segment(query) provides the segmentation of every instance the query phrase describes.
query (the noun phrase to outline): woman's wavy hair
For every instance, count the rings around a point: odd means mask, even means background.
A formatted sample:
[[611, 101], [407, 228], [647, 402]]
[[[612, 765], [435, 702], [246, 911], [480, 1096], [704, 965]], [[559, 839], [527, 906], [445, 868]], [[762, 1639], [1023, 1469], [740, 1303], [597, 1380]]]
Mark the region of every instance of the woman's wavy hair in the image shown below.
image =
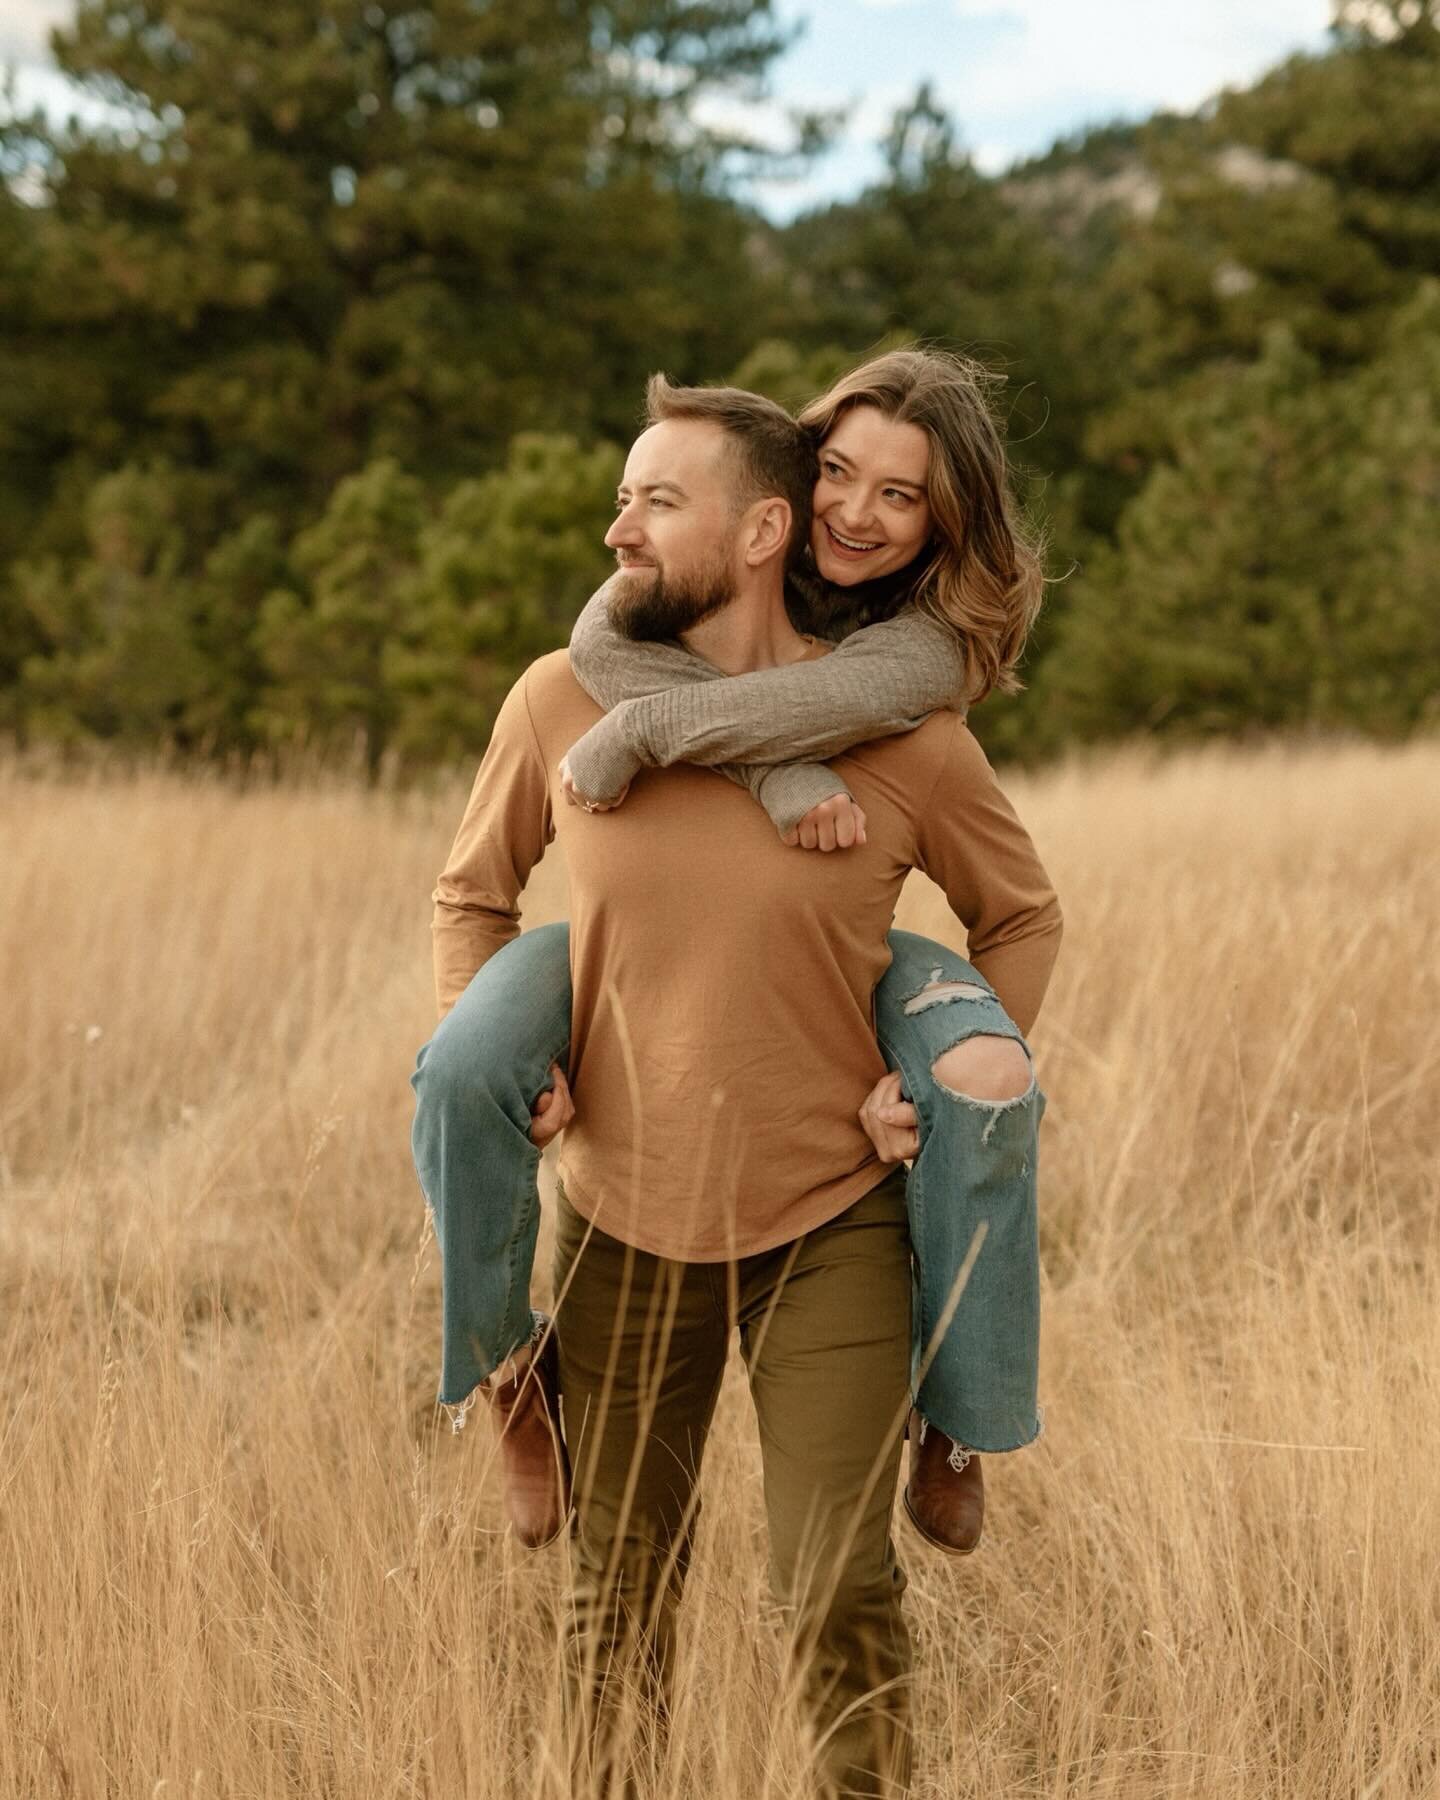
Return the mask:
[[1043, 599], [1042, 541], [1027, 530], [1011, 488], [1004, 442], [989, 405], [988, 391], [1004, 380], [973, 359], [938, 350], [913, 348], [888, 352], [859, 365], [800, 411], [799, 421], [817, 448], [844, 414], [856, 406], [873, 406], [891, 420], [918, 425], [930, 439], [927, 492], [934, 527], [930, 547], [907, 598], [959, 635], [965, 655], [968, 701], [977, 702], [994, 690], [1013, 692], [1023, 686], [1014, 672]]

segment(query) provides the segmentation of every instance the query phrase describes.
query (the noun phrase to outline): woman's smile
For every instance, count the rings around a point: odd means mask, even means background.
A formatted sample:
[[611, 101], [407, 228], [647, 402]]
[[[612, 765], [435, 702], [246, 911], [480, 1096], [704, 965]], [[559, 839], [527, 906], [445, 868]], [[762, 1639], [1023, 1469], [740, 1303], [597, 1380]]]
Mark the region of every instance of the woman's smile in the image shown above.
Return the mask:
[[884, 547], [884, 540], [864, 540], [842, 535], [836, 525], [828, 521], [822, 521], [838, 554], [847, 557], [862, 557]]

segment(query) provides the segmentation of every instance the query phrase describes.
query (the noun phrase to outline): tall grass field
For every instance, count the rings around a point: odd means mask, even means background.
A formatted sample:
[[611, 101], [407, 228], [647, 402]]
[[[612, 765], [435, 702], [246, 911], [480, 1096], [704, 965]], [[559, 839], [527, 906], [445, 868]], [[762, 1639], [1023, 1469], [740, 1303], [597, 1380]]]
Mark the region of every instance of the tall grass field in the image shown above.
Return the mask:
[[[439, 1268], [408, 1151], [413, 1054], [433, 1024], [428, 897], [464, 803], [465, 783], [407, 797], [320, 781], [248, 789], [164, 772], [67, 774], [0, 766], [0, 1800], [300, 1796], [558, 1800], [567, 1793], [557, 1693], [565, 1552], [522, 1553], [507, 1533], [487, 1420], [456, 1434], [436, 1408]], [[1030, 1451], [987, 1461], [990, 1525], [976, 1557], [947, 1561], [896, 1520], [919, 1664], [916, 1796], [1393, 1800], [1440, 1790], [1440, 745], [1211, 751], [1157, 763], [1128, 754], [1006, 783], [1063, 896], [1067, 941], [1034, 1045], [1049, 1103], [1042, 1153], [1046, 1434]], [[809, 1793], [800, 1730], [780, 1693], [780, 1636], [766, 1595], [759, 1457], [743, 1378], [732, 1366], [711, 1448], [663, 1796], [795, 1800]], [[962, 944], [939, 893], [914, 877], [899, 923]], [[564, 913], [565, 875], [552, 853], [527, 895], [527, 923]]]

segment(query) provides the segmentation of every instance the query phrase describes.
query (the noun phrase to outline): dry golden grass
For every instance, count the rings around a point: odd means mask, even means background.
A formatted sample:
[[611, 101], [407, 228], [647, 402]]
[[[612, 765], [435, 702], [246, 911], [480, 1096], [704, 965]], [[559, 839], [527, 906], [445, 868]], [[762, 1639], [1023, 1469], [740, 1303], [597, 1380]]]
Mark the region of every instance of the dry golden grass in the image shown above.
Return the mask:
[[[428, 890], [460, 810], [462, 789], [405, 801], [338, 788], [249, 793], [158, 775], [61, 782], [0, 770], [0, 990], [0, 1527], [0, 1796], [559, 1796], [554, 1641], [562, 1558], [520, 1556], [505, 1534], [484, 1430], [452, 1436], [435, 1414], [436, 1266], [408, 1156], [408, 1068], [429, 1023]], [[955, 1565], [904, 1539], [921, 1675], [918, 1795], [1359, 1799], [1435, 1793], [1440, 1702], [1440, 1334], [1436, 1130], [1440, 1069], [1440, 746], [1345, 748], [1078, 765], [1012, 788], [1065, 897], [1070, 937], [1037, 1043], [1045, 1084], [1046, 1438], [1026, 1455], [989, 1463], [992, 1528], [981, 1556]], [[758, 1464], [742, 1383], [731, 1380], [707, 1471], [710, 1506], [687, 1608], [687, 1651], [666, 1794], [735, 1800], [803, 1793], [795, 1729], [773, 1701], [777, 1646], [765, 1618]], [[944, 906], [917, 883], [901, 922], [945, 934]], [[542, 868], [533, 916], [559, 910], [559, 871]]]

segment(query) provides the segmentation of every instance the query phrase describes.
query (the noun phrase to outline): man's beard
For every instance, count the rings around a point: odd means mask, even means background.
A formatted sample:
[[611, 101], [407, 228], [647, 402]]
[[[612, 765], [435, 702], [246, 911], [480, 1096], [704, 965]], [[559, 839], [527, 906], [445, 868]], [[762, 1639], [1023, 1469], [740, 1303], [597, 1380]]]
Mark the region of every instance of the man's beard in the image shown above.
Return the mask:
[[732, 576], [723, 557], [715, 556], [687, 574], [669, 576], [658, 563], [650, 580], [634, 573], [620, 583], [612, 595], [609, 609], [612, 622], [631, 641], [676, 639], [730, 603], [734, 597]]

